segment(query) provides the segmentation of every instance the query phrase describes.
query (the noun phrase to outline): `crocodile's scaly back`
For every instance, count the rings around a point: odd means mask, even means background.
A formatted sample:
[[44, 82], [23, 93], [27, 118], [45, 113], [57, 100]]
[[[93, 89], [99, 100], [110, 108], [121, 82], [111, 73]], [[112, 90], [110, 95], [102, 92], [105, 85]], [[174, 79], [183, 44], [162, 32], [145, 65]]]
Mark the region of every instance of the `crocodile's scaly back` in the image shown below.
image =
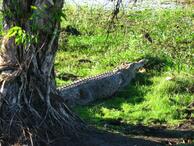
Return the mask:
[[87, 78], [82, 79], [60, 88], [58, 88], [58, 90], [61, 96], [65, 99], [68, 104], [73, 106], [74, 105], [78, 104], [83, 105], [87, 104], [97, 99], [111, 96], [121, 88], [122, 88], [129, 84], [131, 80], [135, 77], [135, 74], [136, 70], [143, 66], [146, 62], [146, 60], [140, 60], [139, 62], [131, 63], [129, 63], [121, 65], [116, 69], [112, 71], [108, 72], [95, 76]]
[[74, 88], [72, 87], [78, 86], [87, 82], [91, 80], [97, 80], [98, 79], [99, 81], [100, 78], [112, 75], [114, 72], [115, 71], [108, 71], [110, 72], [105, 72], [105, 73], [93, 76], [88, 77], [75, 81], [64, 86], [58, 88], [58, 90], [68, 90], [70, 88]]

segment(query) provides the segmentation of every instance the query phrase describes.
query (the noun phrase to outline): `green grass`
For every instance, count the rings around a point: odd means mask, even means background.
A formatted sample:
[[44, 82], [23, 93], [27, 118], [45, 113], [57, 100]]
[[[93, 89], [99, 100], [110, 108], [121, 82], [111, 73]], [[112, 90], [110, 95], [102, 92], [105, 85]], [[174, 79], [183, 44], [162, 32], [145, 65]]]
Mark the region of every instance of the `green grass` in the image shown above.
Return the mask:
[[[72, 7], [65, 7], [66, 18], [61, 24], [64, 29], [68, 24], [76, 27], [82, 34], [79, 36], [67, 35], [63, 31], [60, 40], [60, 50], [57, 54], [55, 66], [58, 74], [72, 73], [80, 78], [89, 76], [99, 74], [112, 69], [124, 62], [129, 62], [138, 60], [142, 58], [148, 58], [149, 62], [144, 73], [138, 73], [137, 78], [127, 87], [118, 93], [113, 99], [98, 101], [88, 106], [76, 107], [74, 109], [82, 118], [90, 123], [102, 127], [105, 120], [120, 120], [127, 124], [162, 125], [174, 126], [182, 123], [189, 118], [194, 118], [194, 114], [188, 115], [187, 110], [187, 106], [194, 101], [194, 75], [193, 64], [194, 66], [193, 22], [194, 14], [191, 7], [171, 10], [153, 10], [138, 11], [134, 12], [130, 11], [121, 12], [117, 20], [114, 25], [110, 25], [111, 12], [100, 9], [95, 9], [91, 10], [85, 7], [78, 10]], [[70, 80], [64, 81], [58, 77], [57, 80], [58, 87], [67, 83], [72, 81]], [[152, 38], [152, 43], [146, 38], [146, 34]], [[80, 59], [90, 60], [85, 62], [80, 62]], [[110, 27], [110, 32], [107, 38], [107, 31]]]

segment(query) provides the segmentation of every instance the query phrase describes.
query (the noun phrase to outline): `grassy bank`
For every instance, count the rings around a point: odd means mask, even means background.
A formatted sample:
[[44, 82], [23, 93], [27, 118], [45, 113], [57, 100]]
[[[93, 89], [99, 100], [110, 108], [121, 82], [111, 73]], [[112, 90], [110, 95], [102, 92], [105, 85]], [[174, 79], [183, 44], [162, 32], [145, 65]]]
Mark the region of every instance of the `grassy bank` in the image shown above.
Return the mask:
[[[149, 61], [142, 72], [137, 74], [137, 78], [127, 87], [115, 95], [113, 99], [98, 101], [88, 106], [76, 107], [73, 110], [79, 114], [82, 118], [92, 124], [102, 127], [111, 121], [118, 121], [125, 124], [164, 125], [173, 127], [194, 119], [193, 109], [194, 95], [194, 46], [193, 21], [194, 17], [193, 6], [170, 10], [162, 10], [126, 11], [122, 11], [114, 22], [111, 21], [112, 15], [111, 11], [100, 8], [91, 9], [86, 7], [82, 7], [78, 9], [69, 6], [64, 8], [66, 17], [62, 22], [62, 29], [59, 44], [60, 49], [57, 54], [55, 63], [57, 78], [57, 85], [60, 86], [78, 79], [102, 73], [113, 69], [121, 63], [132, 62], [146, 57]], [[67, 33], [67, 26], [71, 26], [77, 29], [81, 34], [76, 36], [74, 32]], [[113, 126], [112, 129], [119, 128]]]
[[[74, 110], [84, 119], [90, 123], [95, 124], [102, 127], [106, 121], [114, 120], [118, 120], [124, 123], [129, 124], [160, 125], [175, 126], [182, 123], [187, 120], [194, 118], [194, 114], [188, 111], [193, 107], [188, 106], [194, 101], [194, 71], [193, 67], [194, 63], [193, 24], [193, 20], [194, 16], [191, 7], [171, 10], [157, 10], [153, 11], [149, 10], [132, 12], [132, 11], [121, 12], [114, 24], [110, 24], [111, 13], [102, 9], [97, 9], [89, 10], [89, 8], [81, 8], [78, 10], [68, 6], [65, 10], [66, 18], [62, 23], [63, 28], [70, 25], [78, 29], [82, 34], [78, 36], [68, 35], [63, 31], [61, 35], [60, 44], [60, 50], [57, 55], [56, 62], [56, 68], [58, 76], [57, 81], [59, 86], [76, 79], [98, 74], [114, 68], [118, 65], [124, 62], [129, 62], [138, 60], [142, 58], [148, 58], [149, 62], [143, 73], [138, 73], [136, 80], [130, 85], [124, 89], [112, 99], [104, 101], [99, 101], [91, 105], [83, 107], [76, 107]], [[111, 32], [107, 35], [107, 31]]]

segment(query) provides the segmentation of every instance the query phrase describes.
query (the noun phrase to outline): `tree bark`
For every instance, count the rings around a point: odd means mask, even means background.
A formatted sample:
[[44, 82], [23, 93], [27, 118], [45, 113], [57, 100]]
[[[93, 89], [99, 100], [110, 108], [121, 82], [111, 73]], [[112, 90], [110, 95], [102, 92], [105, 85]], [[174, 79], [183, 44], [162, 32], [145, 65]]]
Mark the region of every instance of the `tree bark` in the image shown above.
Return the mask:
[[16, 143], [27, 143], [32, 145], [48, 144], [51, 139], [63, 136], [75, 136], [83, 126], [82, 121], [68, 109], [61, 98], [57, 96], [54, 78], [54, 67], [53, 65], [55, 54], [58, 48], [58, 40], [60, 25], [60, 17], [63, 4], [63, 0], [30, 0], [32, 1], [24, 0], [3, 0], [3, 9], [4, 21], [3, 23], [5, 32], [10, 30], [12, 27], [17, 26], [21, 27], [29, 36], [34, 36], [37, 41], [33, 41], [33, 39], [24, 43], [17, 44], [14, 36], [9, 38], [5, 36], [2, 41], [2, 44], [0, 52], [0, 140], [6, 145]]

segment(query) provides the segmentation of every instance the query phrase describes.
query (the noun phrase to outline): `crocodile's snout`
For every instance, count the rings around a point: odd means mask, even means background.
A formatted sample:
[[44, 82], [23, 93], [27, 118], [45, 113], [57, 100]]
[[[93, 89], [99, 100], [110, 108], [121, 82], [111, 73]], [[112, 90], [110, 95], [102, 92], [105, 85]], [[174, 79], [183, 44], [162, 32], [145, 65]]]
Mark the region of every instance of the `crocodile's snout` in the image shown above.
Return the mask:
[[144, 66], [148, 61], [148, 59], [143, 59], [133, 64], [133, 69], [136, 70]]
[[144, 65], [148, 63], [148, 59], [142, 59], [136, 63], [144, 64]]

